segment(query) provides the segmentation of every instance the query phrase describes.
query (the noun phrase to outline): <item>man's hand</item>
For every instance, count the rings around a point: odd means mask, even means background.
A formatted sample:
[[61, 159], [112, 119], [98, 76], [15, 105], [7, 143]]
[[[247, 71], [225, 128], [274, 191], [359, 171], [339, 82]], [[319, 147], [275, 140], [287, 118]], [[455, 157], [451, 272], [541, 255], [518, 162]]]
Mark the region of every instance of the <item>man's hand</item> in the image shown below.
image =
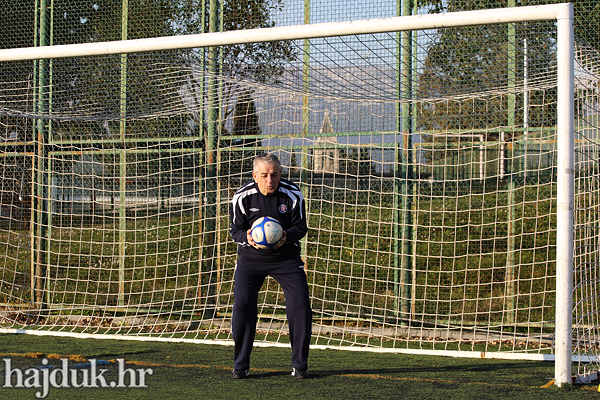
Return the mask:
[[[251, 230], [250, 228], [247, 232], [247, 238], [248, 244], [257, 249], [261, 249], [254, 241], [251, 235]], [[286, 231], [283, 231], [283, 233], [282, 237], [278, 243], [272, 249], [276, 249], [282, 246], [286, 243], [286, 239], [287, 235]]]
[[251, 235], [251, 229], [247, 230], [247, 240], [249, 244], [250, 245], [255, 248], [257, 249], [261, 249], [260, 248], [254, 241]]
[[280, 247], [286, 243], [286, 239], [287, 235], [286, 231], [284, 229], [282, 237], [278, 243], [272, 248], [275, 249], [276, 249]]

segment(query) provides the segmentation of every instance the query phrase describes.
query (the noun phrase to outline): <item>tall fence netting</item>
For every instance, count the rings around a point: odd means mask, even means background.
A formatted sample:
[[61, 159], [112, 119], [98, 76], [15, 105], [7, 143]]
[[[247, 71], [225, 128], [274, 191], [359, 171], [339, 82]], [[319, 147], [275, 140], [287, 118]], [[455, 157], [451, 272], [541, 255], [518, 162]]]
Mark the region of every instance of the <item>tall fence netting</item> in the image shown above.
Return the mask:
[[[298, 182], [305, 194], [310, 232], [302, 244], [314, 313], [314, 344], [403, 349], [408, 348], [539, 354], [553, 352], [556, 274], [556, 35], [554, 23], [534, 23], [353, 36], [221, 47], [120, 55], [0, 63], [0, 251], [2, 255], [0, 285], [2, 327], [199, 340], [231, 340], [229, 329], [236, 250], [228, 235], [228, 204], [235, 189], [249, 178], [253, 156], [263, 151], [276, 151], [283, 163], [285, 177]], [[209, 6], [196, 2], [130, 2], [127, 8], [115, 4], [56, 1], [42, 14], [36, 2], [6, 5], [6, 14], [16, 16], [0, 33], [5, 48], [141, 38], [203, 32], [394, 16], [400, 13], [395, 2], [338, 4], [331, 2], [292, 3], [231, 1], [223, 3], [223, 16], [212, 27]], [[576, 3], [576, 139], [574, 355], [581, 355], [577, 369], [588, 369], [596, 354], [598, 308], [596, 304], [598, 179], [598, 45], [583, 18], [593, 8], [591, 2]], [[286, 341], [284, 293], [269, 279], [260, 291], [258, 340], [270, 343]], [[424, 13], [435, 9], [429, 2], [410, 12]], [[485, 8], [506, 7], [505, 2], [490, 2]]]

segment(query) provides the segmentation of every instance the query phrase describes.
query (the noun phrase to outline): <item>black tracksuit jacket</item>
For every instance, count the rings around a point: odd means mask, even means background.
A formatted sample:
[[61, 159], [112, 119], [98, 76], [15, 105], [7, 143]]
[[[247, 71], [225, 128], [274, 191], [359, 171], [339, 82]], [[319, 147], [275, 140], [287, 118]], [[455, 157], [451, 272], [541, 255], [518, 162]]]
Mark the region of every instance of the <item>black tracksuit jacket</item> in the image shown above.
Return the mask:
[[[299, 241], [306, 235], [308, 229], [306, 220], [304, 198], [298, 186], [289, 180], [281, 179], [277, 190], [273, 194], [266, 196], [260, 192], [258, 186], [254, 180], [247, 182], [238, 189], [234, 195], [230, 207], [230, 234], [238, 246], [238, 254], [240, 261], [269, 264], [273, 265], [295, 263], [302, 264]], [[247, 232], [254, 221], [263, 216], [269, 216], [278, 220], [286, 232], [286, 244], [276, 249], [257, 249], [249, 245], [247, 239]]]

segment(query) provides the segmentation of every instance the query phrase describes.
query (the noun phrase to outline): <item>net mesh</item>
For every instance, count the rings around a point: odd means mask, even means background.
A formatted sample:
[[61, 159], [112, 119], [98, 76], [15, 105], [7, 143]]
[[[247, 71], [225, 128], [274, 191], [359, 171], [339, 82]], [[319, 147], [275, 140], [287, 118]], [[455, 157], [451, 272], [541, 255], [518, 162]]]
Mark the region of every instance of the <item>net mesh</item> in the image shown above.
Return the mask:
[[[283, 163], [284, 177], [298, 182], [305, 194], [310, 231], [302, 245], [314, 314], [314, 342], [318, 345], [344, 345], [401, 349], [429, 349], [542, 354], [553, 351], [556, 274], [556, 103], [555, 26], [551, 23], [533, 23], [355, 36], [223, 47], [212, 60], [208, 49], [0, 63], [0, 251], [2, 255], [0, 283], [1, 324], [9, 329], [30, 326], [61, 331], [200, 340], [231, 340], [229, 329], [236, 249], [228, 234], [228, 205], [234, 191], [249, 178], [253, 156], [262, 151], [276, 151]], [[598, 54], [592, 37], [578, 40], [576, 83], [576, 220], [574, 354], [596, 355], [597, 313], [595, 285], [597, 278], [596, 199], [598, 176]], [[99, 4], [73, 14], [56, 0], [53, 44], [123, 38], [119, 19], [124, 11]], [[180, 21], [165, 28], [142, 21], [152, 5], [134, 2], [127, 39], [208, 30], [208, 15], [195, 8], [163, 9], [164, 19]], [[285, 342], [287, 333], [283, 292], [270, 278], [259, 293], [259, 342]], [[327, 6], [314, 3], [309, 22], [395, 15], [396, 2], [333, 17]], [[301, 6], [269, 9], [261, 24], [303, 23]], [[222, 22], [228, 29], [257, 27], [233, 22]], [[12, 47], [33, 45], [23, 38]], [[34, 36], [29, 24], [24, 38]], [[245, 5], [231, 1], [226, 7]]]
[[[598, 185], [600, 174], [597, 161], [599, 148], [599, 133], [600, 121], [598, 111], [600, 96], [598, 81], [600, 68], [600, 54], [596, 48], [584, 43], [576, 47], [575, 77], [577, 94], [575, 106], [577, 118], [576, 123], [575, 153], [576, 167], [575, 180], [574, 237], [575, 241], [574, 260], [573, 327], [574, 353], [580, 356], [577, 366], [579, 372], [589, 372], [598, 366], [598, 333], [599, 316], [597, 310], [598, 302], [595, 288], [599, 279], [598, 272], [598, 203], [597, 198], [599, 191]], [[591, 366], [587, 363], [591, 360], [595, 362]]]

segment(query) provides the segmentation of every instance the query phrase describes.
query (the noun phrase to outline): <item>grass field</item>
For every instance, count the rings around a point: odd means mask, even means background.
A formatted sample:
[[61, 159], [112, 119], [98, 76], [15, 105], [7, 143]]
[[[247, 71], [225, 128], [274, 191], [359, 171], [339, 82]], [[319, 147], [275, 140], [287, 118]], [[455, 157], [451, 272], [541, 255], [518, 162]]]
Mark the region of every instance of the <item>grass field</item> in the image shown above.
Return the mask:
[[146, 376], [147, 388], [50, 388], [47, 399], [244, 399], [438, 399], [595, 399], [599, 397], [598, 382], [584, 386], [546, 387], [554, 375], [554, 364], [550, 362], [453, 358], [443, 357], [314, 349], [310, 352], [310, 379], [298, 380], [290, 376], [290, 350], [286, 348], [254, 348], [251, 375], [248, 380], [234, 380], [230, 378], [233, 348], [228, 346], [195, 344], [83, 339], [17, 334], [1, 334], [0, 339], [2, 354], [0, 399], [35, 399], [36, 389], [7, 388], [5, 380], [6, 359], [11, 359], [11, 369], [18, 367], [23, 369], [43, 366], [43, 359], [56, 367], [60, 366], [60, 358], [70, 357], [69, 366], [85, 366], [86, 358], [107, 361], [108, 377], [113, 376], [117, 368], [114, 360], [124, 359], [129, 369], [152, 368], [152, 374]]

